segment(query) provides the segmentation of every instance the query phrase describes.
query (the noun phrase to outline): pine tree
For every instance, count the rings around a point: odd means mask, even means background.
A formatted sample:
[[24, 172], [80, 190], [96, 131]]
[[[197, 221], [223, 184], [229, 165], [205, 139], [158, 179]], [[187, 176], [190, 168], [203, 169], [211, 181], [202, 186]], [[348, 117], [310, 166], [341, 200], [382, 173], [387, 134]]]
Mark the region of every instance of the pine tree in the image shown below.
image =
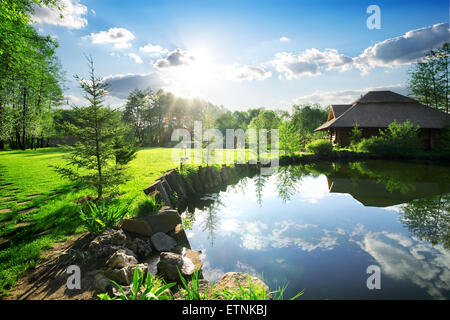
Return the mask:
[[56, 167], [57, 172], [73, 181], [77, 182], [84, 186], [96, 189], [98, 199], [103, 198], [105, 190], [113, 190], [120, 184], [126, 181], [125, 165], [132, 159], [136, 150], [131, 146], [118, 142], [123, 141], [124, 131], [119, 112], [103, 105], [108, 92], [107, 85], [103, 79], [95, 75], [94, 65], [92, 58], [88, 57], [89, 75], [88, 79], [83, 79], [78, 76], [74, 76], [84, 92], [84, 96], [89, 103], [88, 106], [74, 108], [75, 122], [65, 124], [66, 130], [78, 140], [70, 149], [70, 153], [68, 167]]

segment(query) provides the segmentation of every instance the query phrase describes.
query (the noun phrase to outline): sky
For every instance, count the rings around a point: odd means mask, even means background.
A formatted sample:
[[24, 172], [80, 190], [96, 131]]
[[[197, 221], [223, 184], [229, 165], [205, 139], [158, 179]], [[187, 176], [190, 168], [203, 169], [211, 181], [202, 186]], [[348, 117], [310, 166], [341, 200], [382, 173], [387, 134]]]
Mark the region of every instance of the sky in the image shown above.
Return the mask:
[[449, 39], [449, 1], [386, 1], [372, 0], [260, 1], [241, 0], [211, 1], [132, 0], [128, 1], [110, 0], [63, 0], [63, 18], [53, 9], [37, 7], [33, 16], [34, 26], [42, 34], [49, 34], [59, 42], [57, 53], [66, 76], [65, 89], [66, 103], [83, 104], [82, 93], [73, 75], [86, 76], [88, 71], [85, 55], [92, 56], [97, 74], [110, 83], [110, 91], [107, 103], [114, 107], [122, 106], [131, 90], [138, 88], [162, 89], [184, 97], [198, 97], [234, 111], [260, 107], [289, 110], [293, 104], [316, 103], [323, 105], [349, 103], [369, 90], [390, 90], [407, 95], [408, 69], [430, 49], [438, 48]]

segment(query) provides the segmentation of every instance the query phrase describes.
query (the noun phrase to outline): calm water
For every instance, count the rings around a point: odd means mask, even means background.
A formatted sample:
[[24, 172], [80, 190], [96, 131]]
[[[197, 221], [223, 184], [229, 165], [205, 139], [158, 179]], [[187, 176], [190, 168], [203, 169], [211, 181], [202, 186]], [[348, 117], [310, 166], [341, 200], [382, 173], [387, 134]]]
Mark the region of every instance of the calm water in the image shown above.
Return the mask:
[[[187, 210], [182, 216], [191, 218], [191, 228], [187, 232], [192, 248], [203, 251], [204, 277], [215, 282], [226, 272], [239, 271], [261, 276], [272, 289], [287, 283], [288, 288], [284, 297], [291, 297], [300, 290], [306, 289], [302, 299], [450, 299], [450, 167], [382, 161], [368, 161], [359, 163], [341, 164], [324, 163], [314, 165], [279, 168], [272, 176], [243, 177], [236, 185], [227, 187], [225, 191], [209, 194], [199, 202], [206, 207]], [[381, 267], [381, 290], [368, 290], [366, 283], [368, 277], [367, 268], [370, 264]]]

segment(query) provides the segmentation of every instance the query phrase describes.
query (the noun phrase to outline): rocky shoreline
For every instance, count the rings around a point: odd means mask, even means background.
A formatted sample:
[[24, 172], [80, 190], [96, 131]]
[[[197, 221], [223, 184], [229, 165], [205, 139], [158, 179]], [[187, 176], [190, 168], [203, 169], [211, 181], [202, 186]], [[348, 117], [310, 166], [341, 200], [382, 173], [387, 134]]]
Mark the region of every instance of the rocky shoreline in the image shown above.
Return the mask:
[[[259, 165], [238, 165], [233, 168], [226, 166], [218, 167], [200, 167], [190, 177], [193, 183], [185, 182], [177, 169], [169, 170], [151, 184], [144, 190], [145, 194], [153, 196], [164, 205], [160, 210], [129, 219], [123, 219], [116, 229], [107, 229], [90, 242], [85, 263], [91, 270], [88, 275], [92, 277], [92, 286], [96, 293], [107, 293], [111, 296], [120, 296], [120, 291], [112, 284], [111, 279], [119, 284], [125, 293], [131, 289], [134, 271], [137, 267], [144, 275], [148, 273], [160, 276], [167, 282], [175, 282], [181, 284], [178, 272], [189, 282], [194, 272], [198, 272], [201, 286], [208, 291], [211, 287], [210, 282], [202, 277], [202, 270], [201, 251], [191, 249], [187, 236], [182, 226], [180, 213], [185, 210], [188, 197], [205, 193], [213, 188], [232, 182], [237, 179], [237, 174], [257, 170]], [[243, 287], [248, 287], [247, 275], [235, 272], [230, 272], [225, 274], [219, 282], [214, 284], [214, 288], [237, 290], [237, 279]], [[251, 277], [251, 283], [264, 288], [269, 296], [269, 288], [262, 280], [256, 277]], [[179, 293], [176, 298], [181, 299]]]

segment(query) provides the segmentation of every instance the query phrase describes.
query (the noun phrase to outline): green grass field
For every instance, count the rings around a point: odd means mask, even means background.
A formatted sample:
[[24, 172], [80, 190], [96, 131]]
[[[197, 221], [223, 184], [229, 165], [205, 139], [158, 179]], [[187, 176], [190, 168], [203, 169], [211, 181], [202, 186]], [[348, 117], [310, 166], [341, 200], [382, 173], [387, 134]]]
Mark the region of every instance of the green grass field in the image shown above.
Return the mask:
[[[42, 258], [41, 253], [59, 241], [66, 241], [71, 235], [86, 231], [79, 217], [80, 204], [76, 200], [96, 193], [92, 190], [79, 190], [74, 183], [60, 177], [51, 166], [65, 164], [63, 148], [46, 148], [37, 150], [17, 151], [6, 151], [0, 152], [0, 296], [5, 294], [23, 273], [30, 267], [37, 265]], [[133, 216], [137, 214], [140, 205], [147, 199], [142, 190], [167, 170], [178, 166], [180, 161], [172, 162], [172, 151], [184, 157], [184, 152], [177, 149], [165, 148], [143, 148], [137, 152], [137, 156], [129, 165], [130, 180], [119, 187], [119, 195], [115, 201], [132, 201], [129, 209], [128, 216]], [[231, 151], [225, 151], [223, 155], [223, 162], [227, 164], [226, 157]], [[246, 155], [246, 160], [250, 159], [248, 149]]]

